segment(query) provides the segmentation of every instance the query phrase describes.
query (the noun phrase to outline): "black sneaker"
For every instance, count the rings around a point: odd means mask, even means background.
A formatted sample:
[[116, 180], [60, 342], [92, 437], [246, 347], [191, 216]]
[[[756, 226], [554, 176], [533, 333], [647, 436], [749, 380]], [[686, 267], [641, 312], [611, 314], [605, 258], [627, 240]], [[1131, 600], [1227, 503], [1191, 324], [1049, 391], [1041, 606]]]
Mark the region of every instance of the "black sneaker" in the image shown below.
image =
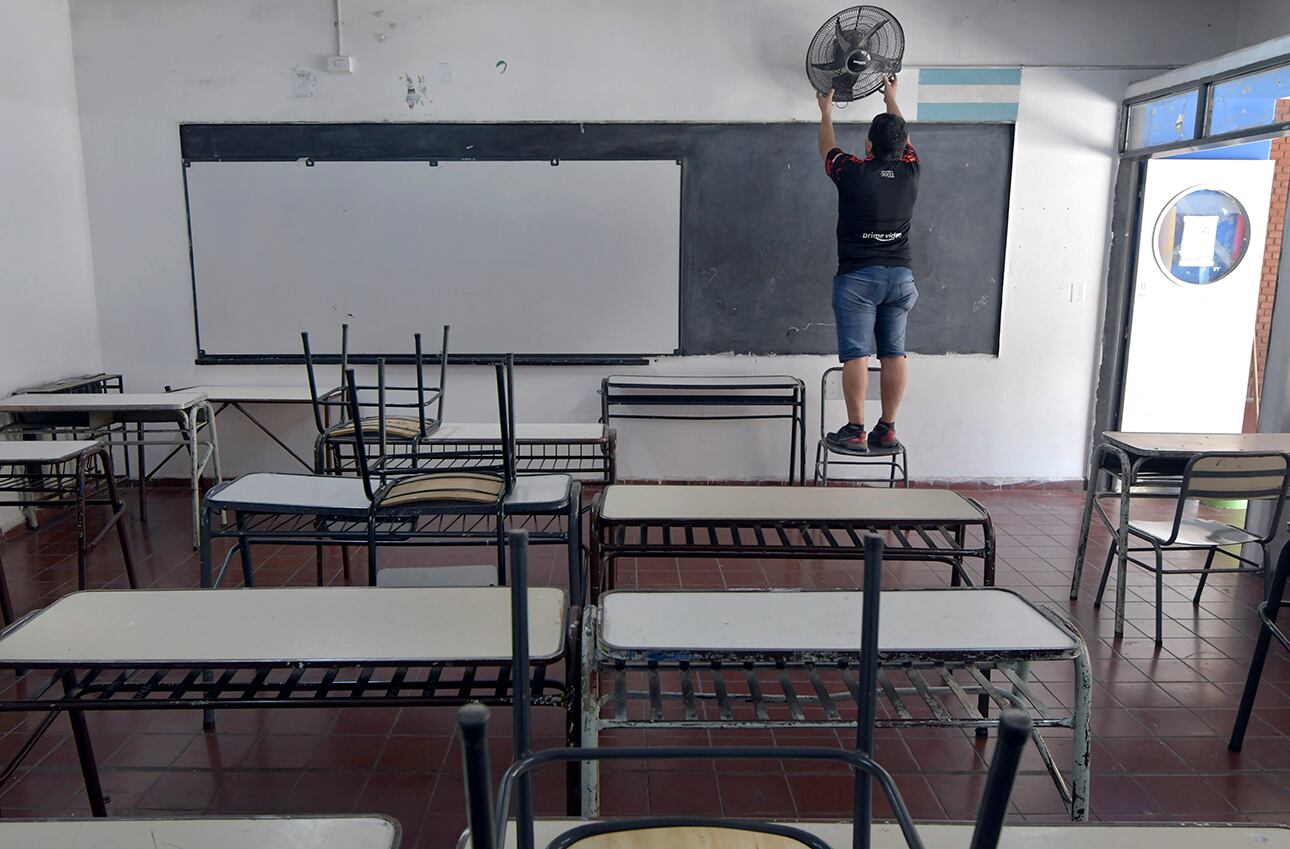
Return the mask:
[[872, 449], [889, 450], [899, 449], [901, 445], [896, 435], [894, 423], [890, 424], [880, 420], [873, 430], [868, 435], [868, 447]]
[[861, 454], [868, 452], [864, 426], [853, 423], [849, 423], [838, 431], [827, 435], [826, 442], [829, 448], [840, 453]]

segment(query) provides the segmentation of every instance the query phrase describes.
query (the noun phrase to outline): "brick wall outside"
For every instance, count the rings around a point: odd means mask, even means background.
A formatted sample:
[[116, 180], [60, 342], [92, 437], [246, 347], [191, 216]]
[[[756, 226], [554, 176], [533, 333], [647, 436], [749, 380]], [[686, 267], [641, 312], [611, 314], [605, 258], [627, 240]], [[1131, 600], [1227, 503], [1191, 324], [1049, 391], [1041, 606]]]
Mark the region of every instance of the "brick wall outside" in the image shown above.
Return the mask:
[[[1286, 221], [1287, 200], [1290, 196], [1290, 136], [1272, 140], [1270, 158], [1275, 161], [1273, 184], [1271, 191], [1269, 225], [1264, 256], [1255, 332], [1255, 356], [1258, 384], [1255, 383], [1256, 371], [1251, 369], [1249, 392], [1251, 398], [1255, 397], [1256, 389], [1261, 389], [1272, 326], [1272, 317]], [[1276, 121], [1290, 121], [1290, 97], [1277, 102]]]

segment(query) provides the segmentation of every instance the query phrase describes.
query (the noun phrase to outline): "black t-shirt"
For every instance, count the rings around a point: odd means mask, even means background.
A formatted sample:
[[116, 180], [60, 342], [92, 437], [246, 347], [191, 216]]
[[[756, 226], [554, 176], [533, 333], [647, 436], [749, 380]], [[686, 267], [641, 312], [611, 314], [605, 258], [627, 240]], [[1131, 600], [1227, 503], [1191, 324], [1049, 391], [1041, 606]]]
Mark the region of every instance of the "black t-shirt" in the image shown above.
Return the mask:
[[918, 189], [920, 163], [912, 146], [907, 145], [899, 160], [879, 161], [870, 156], [862, 160], [837, 148], [831, 149], [825, 159], [825, 171], [837, 186], [839, 195], [837, 231], [839, 264], [837, 274], [844, 274], [869, 266], [910, 266], [909, 230]]

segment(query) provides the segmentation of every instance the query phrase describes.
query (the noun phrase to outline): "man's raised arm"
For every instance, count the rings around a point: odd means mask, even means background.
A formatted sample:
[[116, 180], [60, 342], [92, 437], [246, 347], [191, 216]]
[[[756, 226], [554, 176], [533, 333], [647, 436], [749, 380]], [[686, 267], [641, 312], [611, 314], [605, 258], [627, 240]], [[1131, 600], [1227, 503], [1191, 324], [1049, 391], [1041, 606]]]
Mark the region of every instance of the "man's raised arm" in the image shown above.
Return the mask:
[[886, 77], [882, 90], [885, 106], [888, 113], [903, 117], [897, 99], [898, 80], [896, 74], [891, 74]]
[[821, 114], [819, 132], [819, 149], [822, 157], [827, 159], [829, 152], [837, 146], [831, 117], [832, 107], [833, 89], [826, 94], [817, 94], [817, 102]]

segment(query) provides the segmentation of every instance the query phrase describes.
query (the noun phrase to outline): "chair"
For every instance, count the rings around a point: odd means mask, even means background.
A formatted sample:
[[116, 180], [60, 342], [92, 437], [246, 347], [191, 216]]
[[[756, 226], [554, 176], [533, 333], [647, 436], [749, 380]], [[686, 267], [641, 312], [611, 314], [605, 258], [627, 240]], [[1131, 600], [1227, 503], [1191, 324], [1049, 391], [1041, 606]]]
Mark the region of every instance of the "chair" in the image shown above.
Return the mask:
[[[352, 440], [355, 458], [366, 494], [371, 502], [367, 526], [369, 583], [377, 584], [377, 542], [398, 544], [401, 539], [415, 543], [421, 520], [428, 516], [492, 516], [495, 523], [498, 585], [505, 584], [505, 523], [507, 500], [515, 486], [516, 477], [514, 455], [514, 415], [512, 390], [513, 356], [507, 355], [504, 363], [495, 364], [501, 448], [493, 455], [471, 452], [481, 463], [467, 469], [416, 470], [417, 454], [410, 455], [411, 469], [395, 472], [384, 462], [373, 464], [367, 456], [367, 438]], [[378, 364], [378, 413], [375, 417], [378, 457], [385, 458], [388, 437], [383, 364]], [[351, 421], [362, 421], [354, 372], [351, 368], [346, 374], [347, 395]], [[491, 456], [496, 462], [486, 462]]]
[[[866, 456], [835, 451], [828, 445], [825, 437], [829, 429], [827, 416], [830, 402], [844, 402], [842, 386], [842, 367], [838, 366], [825, 370], [821, 382], [820, 431], [816, 454], [814, 477], [816, 485], [827, 485], [830, 466], [873, 467], [887, 467], [887, 476], [849, 478], [845, 480], [866, 483], [885, 484], [890, 487], [895, 487], [898, 479], [903, 486], [908, 487], [907, 453], [904, 446], [892, 449], [871, 448]], [[870, 379], [866, 396], [866, 413], [873, 413], [872, 420], [877, 422], [878, 412], [870, 402], [878, 399], [880, 390], [879, 381]], [[871, 375], [879, 374], [880, 369], [869, 369]]]
[[1282, 548], [1267, 598], [1257, 607], [1261, 624], [1237, 715], [1229, 742], [1229, 751], [1240, 752], [1260, 683], [1271, 641], [1274, 637], [1284, 649], [1290, 651], [1290, 636], [1276, 623], [1279, 610], [1290, 605], [1285, 598], [1285, 587], [1290, 574], [1290, 542]]
[[[1209, 452], [1195, 455], [1187, 463], [1183, 472], [1176, 509], [1171, 521], [1145, 521], [1129, 519], [1126, 529], [1129, 538], [1143, 541], [1145, 545], [1126, 547], [1127, 560], [1155, 574], [1156, 644], [1162, 644], [1163, 620], [1163, 575], [1168, 574], [1199, 574], [1200, 578], [1193, 598], [1193, 604], [1198, 605], [1216, 555], [1221, 553], [1243, 565], [1219, 570], [1225, 572], [1260, 572], [1269, 581], [1270, 560], [1269, 545], [1275, 535], [1290, 480], [1290, 455], [1278, 452], [1256, 453]], [[1214, 498], [1241, 500], [1271, 499], [1274, 504], [1271, 521], [1263, 534], [1214, 520], [1185, 516], [1187, 505], [1190, 500]], [[1207, 551], [1206, 560], [1201, 568], [1165, 568], [1163, 553], [1167, 551]], [[1119, 548], [1118, 537], [1112, 537], [1094, 605], [1100, 607]], [[1258, 545], [1263, 553], [1260, 560], [1252, 560], [1223, 546]], [[1133, 552], [1154, 553], [1154, 561], [1150, 563], [1134, 557]]]
[[[384, 460], [383, 456], [372, 459], [370, 448], [377, 440], [380, 423], [377, 416], [369, 415], [357, 420], [353, 419], [347, 398], [345, 377], [349, 369], [348, 324], [342, 327], [341, 354], [341, 385], [320, 393], [308, 332], [302, 332], [301, 336], [317, 434], [314, 460], [316, 472], [339, 474], [356, 471], [352, 451], [356, 431], [361, 430], [372, 460]], [[438, 386], [426, 386], [421, 333], [414, 334], [414, 352], [415, 386], [384, 386], [382, 391], [403, 394], [415, 393], [415, 400], [387, 401], [381, 407], [416, 412], [412, 415], [384, 416], [385, 444], [407, 453], [435, 432], [443, 422], [444, 394], [448, 348], [449, 326], [444, 325], [442, 338]], [[374, 385], [356, 385], [353, 390], [358, 393], [378, 390]]]

